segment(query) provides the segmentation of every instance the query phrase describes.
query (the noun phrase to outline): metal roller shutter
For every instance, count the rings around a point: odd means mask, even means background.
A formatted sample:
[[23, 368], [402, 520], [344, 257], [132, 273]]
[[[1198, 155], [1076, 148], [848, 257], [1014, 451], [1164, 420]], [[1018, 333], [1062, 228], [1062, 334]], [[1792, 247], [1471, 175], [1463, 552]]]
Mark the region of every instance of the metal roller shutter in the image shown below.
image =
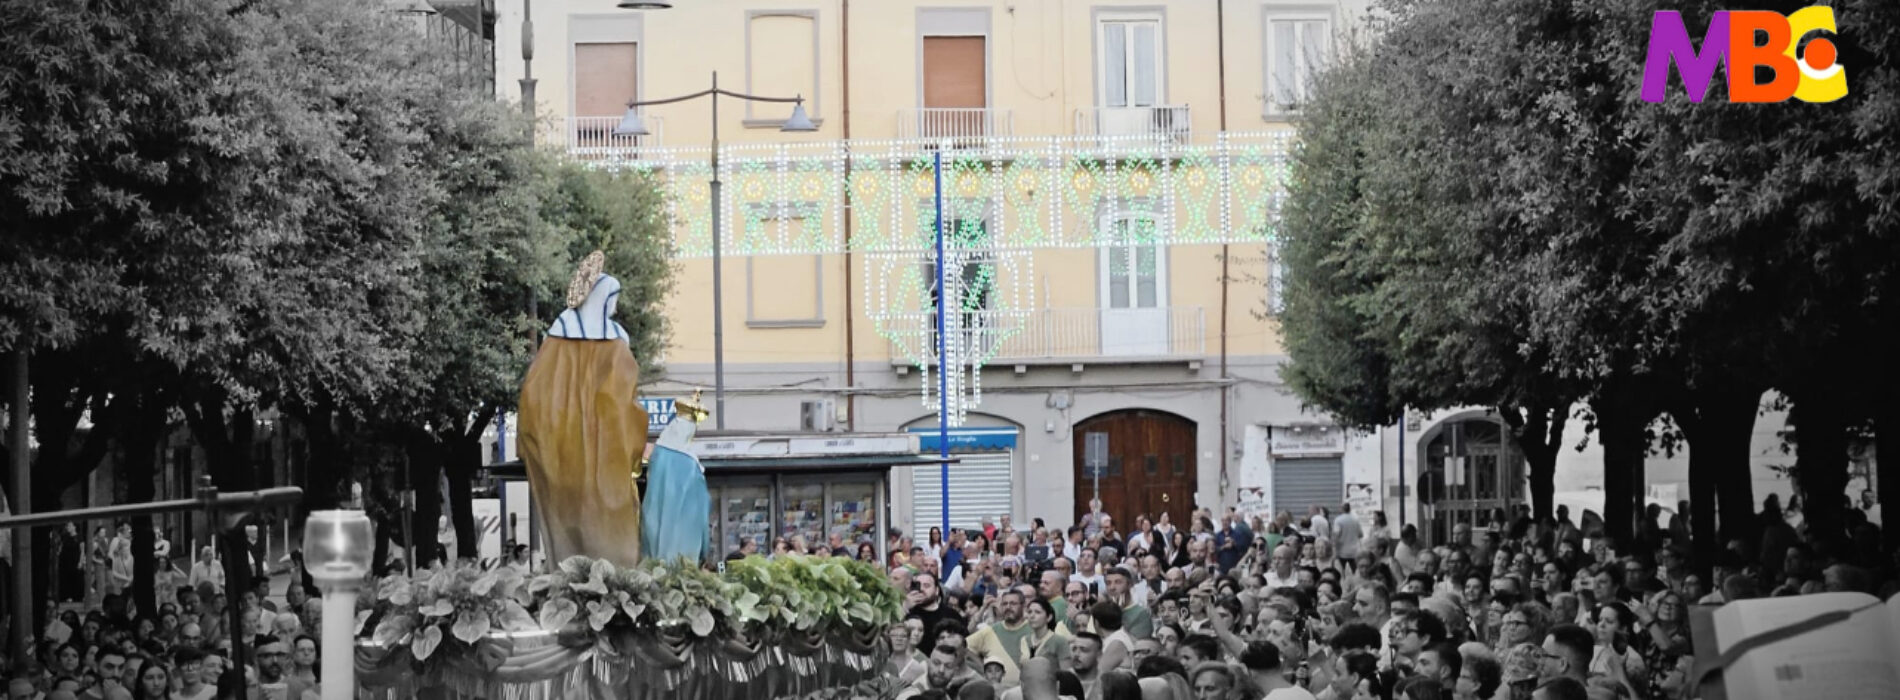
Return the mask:
[[1289, 512], [1297, 518], [1304, 518], [1314, 504], [1335, 512], [1343, 501], [1343, 463], [1341, 458], [1275, 458], [1270, 465], [1273, 488], [1272, 497], [1273, 512]]
[[[954, 455], [959, 461], [950, 465], [950, 520], [952, 528], [978, 528], [986, 516], [996, 523], [1001, 516], [1011, 512], [1013, 488], [1012, 451], [997, 452], [967, 452]], [[913, 466], [912, 506], [913, 522], [910, 531], [921, 543], [930, 527], [941, 525], [941, 477], [938, 464]]]

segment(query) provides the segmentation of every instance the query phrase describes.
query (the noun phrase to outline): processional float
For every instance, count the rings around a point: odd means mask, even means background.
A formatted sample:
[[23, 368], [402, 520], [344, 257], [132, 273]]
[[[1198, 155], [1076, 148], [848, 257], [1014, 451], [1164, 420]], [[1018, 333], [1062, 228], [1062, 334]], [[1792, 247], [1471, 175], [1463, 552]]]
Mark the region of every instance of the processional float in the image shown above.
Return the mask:
[[[699, 423], [711, 414], [695, 403], [683, 403], [646, 458], [649, 418], [637, 400], [639, 369], [624, 328], [613, 319], [621, 283], [602, 271], [604, 257], [598, 250], [581, 263], [568, 290], [567, 303], [531, 363], [518, 398], [520, 446], [554, 570], [538, 573], [466, 562], [384, 578], [360, 612], [356, 659], [359, 698], [386, 700], [419, 696], [511, 700], [654, 698], [799, 697], [879, 676], [891, 651], [883, 631], [900, 617], [900, 594], [876, 568], [844, 558], [785, 557], [730, 561], [717, 573], [705, 567], [716, 558], [709, 537], [711, 503], [702, 466], [687, 448]], [[643, 504], [637, 480], [645, 466], [648, 490]]]

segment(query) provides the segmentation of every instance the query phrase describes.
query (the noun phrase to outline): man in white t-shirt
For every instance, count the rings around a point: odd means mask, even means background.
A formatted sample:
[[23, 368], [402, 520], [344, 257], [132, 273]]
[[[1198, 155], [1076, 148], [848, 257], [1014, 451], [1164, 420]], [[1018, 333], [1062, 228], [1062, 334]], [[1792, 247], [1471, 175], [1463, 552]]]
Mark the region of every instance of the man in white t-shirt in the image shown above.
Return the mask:
[[1298, 575], [1295, 566], [1296, 555], [1290, 546], [1281, 543], [1272, 553], [1272, 565], [1265, 574], [1267, 591], [1271, 591], [1282, 587], [1298, 587]]
[[1327, 515], [1322, 507], [1316, 504], [1310, 507], [1309, 530], [1315, 539], [1332, 540], [1331, 524]]
[[1264, 700], [1316, 700], [1311, 693], [1287, 681], [1283, 672], [1280, 649], [1271, 642], [1257, 640], [1248, 643], [1239, 655], [1239, 659], [1259, 688], [1265, 691]]
[[1360, 550], [1360, 543], [1363, 538], [1363, 533], [1359, 522], [1351, 512], [1351, 504], [1344, 503], [1340, 514], [1333, 519], [1332, 534], [1336, 556], [1340, 561], [1349, 563], [1355, 562]]

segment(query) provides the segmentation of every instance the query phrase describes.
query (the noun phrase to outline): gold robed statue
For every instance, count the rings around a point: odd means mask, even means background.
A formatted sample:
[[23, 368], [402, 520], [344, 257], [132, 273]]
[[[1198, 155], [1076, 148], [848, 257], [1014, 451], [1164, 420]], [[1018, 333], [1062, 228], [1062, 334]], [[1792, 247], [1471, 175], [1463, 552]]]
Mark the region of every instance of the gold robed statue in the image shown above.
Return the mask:
[[647, 442], [649, 418], [636, 399], [640, 367], [629, 346], [626, 330], [612, 319], [621, 285], [614, 277], [602, 273], [604, 255], [596, 250], [583, 261], [568, 288], [567, 308], [550, 327], [523, 381], [519, 398], [519, 447], [543, 525], [551, 562], [578, 555], [604, 559], [626, 568], [641, 558], [641, 499], [635, 482]]

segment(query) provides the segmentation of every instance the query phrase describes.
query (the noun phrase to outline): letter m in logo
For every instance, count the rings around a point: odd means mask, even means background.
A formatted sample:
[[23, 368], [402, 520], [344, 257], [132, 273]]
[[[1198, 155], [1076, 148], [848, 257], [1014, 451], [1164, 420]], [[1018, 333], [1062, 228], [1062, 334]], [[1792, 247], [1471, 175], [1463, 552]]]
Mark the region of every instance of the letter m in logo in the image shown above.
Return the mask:
[[1679, 13], [1674, 11], [1659, 11], [1654, 14], [1644, 73], [1641, 97], [1645, 102], [1662, 103], [1666, 96], [1670, 64], [1674, 64], [1681, 75], [1685, 89], [1692, 102], [1700, 103], [1705, 99], [1717, 67], [1725, 63], [1729, 41], [1729, 17], [1727, 12], [1715, 12], [1702, 42], [1702, 52], [1698, 54]]

